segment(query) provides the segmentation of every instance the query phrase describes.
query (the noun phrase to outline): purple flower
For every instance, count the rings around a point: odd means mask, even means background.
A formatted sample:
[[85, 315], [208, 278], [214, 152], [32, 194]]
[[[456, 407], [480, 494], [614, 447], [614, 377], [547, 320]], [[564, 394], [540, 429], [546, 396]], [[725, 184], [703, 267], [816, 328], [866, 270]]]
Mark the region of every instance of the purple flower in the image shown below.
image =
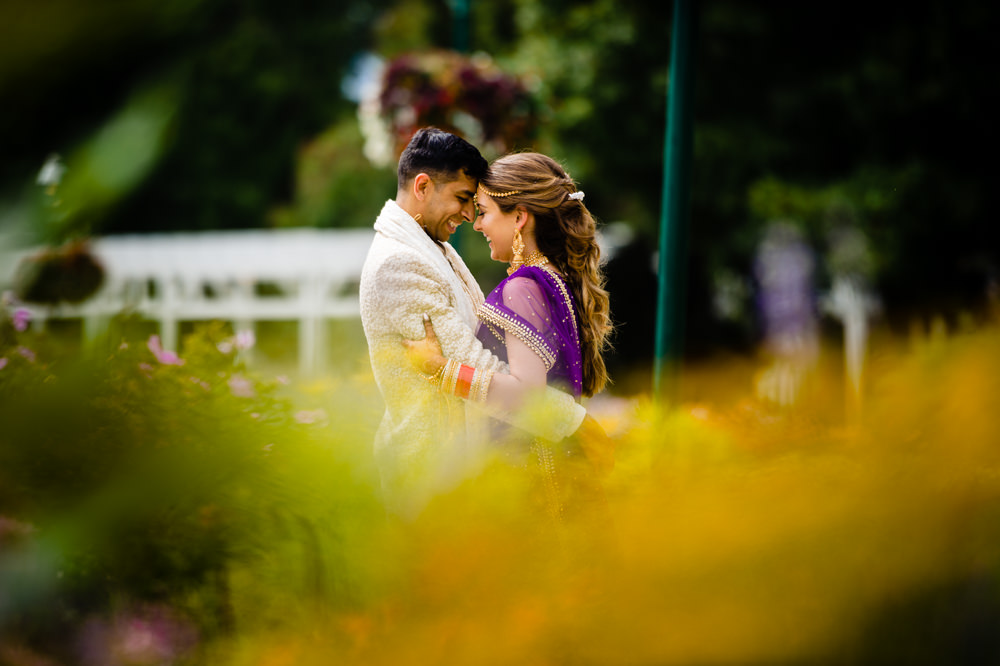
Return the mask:
[[31, 312], [25, 308], [17, 308], [12, 317], [13, 325], [16, 331], [21, 332], [26, 330], [31, 320]]
[[0, 357], [0, 370], [2, 370], [9, 362], [7, 358], [5, 357]]
[[162, 349], [159, 335], [151, 335], [148, 341], [147, 346], [161, 364], [166, 365], [175, 365], [179, 366], [184, 365], [185, 361], [179, 357], [176, 353]]
[[36, 355], [34, 351], [26, 347], [21, 346], [17, 348], [17, 352], [28, 361], [33, 363], [36, 359]]

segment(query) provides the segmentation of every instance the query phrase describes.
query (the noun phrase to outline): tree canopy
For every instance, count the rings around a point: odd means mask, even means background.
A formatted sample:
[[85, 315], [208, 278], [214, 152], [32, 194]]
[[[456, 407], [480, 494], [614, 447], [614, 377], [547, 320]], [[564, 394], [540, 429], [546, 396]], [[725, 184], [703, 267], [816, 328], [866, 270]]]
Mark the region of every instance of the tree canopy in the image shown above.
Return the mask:
[[[12, 0], [0, 8], [0, 129], [6, 156], [0, 167], [0, 193], [10, 198], [29, 186], [48, 153], [83, 151], [94, 173], [77, 187], [88, 192], [115, 173], [130, 170], [117, 189], [57, 229], [58, 234], [251, 227], [281, 224], [366, 225], [392, 189], [391, 170], [373, 168], [362, 157], [355, 104], [343, 96], [341, 82], [358, 53], [372, 50], [382, 56], [455, 45], [450, 5], [442, 0], [325, 3], [216, 0], [125, 3]], [[905, 317], [927, 310], [980, 308], [998, 270], [997, 244], [987, 218], [996, 198], [985, 177], [993, 120], [981, 71], [999, 12], [990, 2], [926, 0], [898, 9], [852, 1], [825, 8], [728, 1], [699, 6], [696, 43], [688, 341], [713, 343], [723, 329], [708, 304], [719, 276], [749, 276], [753, 252], [765, 225], [780, 218], [799, 226], [822, 257], [828, 259], [830, 233], [845, 225], [862, 231], [872, 247], [871, 280], [884, 298], [887, 313]], [[470, 4], [469, 42], [530, 84], [542, 126], [530, 147], [559, 158], [587, 192], [589, 206], [605, 222], [624, 222], [653, 247], [660, 210], [671, 5], [637, 0], [489, 0]], [[137, 156], [101, 161], [103, 147], [113, 140], [118, 151]]]

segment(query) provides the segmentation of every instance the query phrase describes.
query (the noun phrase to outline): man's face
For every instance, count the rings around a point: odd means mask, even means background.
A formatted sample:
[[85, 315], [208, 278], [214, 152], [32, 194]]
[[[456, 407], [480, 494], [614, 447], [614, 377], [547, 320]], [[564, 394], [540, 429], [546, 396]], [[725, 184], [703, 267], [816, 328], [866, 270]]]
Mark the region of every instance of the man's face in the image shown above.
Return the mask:
[[449, 182], [438, 180], [432, 180], [428, 187], [426, 202], [421, 222], [430, 237], [440, 242], [446, 242], [462, 223], [474, 220], [474, 196], [477, 183], [462, 171], [456, 180]]

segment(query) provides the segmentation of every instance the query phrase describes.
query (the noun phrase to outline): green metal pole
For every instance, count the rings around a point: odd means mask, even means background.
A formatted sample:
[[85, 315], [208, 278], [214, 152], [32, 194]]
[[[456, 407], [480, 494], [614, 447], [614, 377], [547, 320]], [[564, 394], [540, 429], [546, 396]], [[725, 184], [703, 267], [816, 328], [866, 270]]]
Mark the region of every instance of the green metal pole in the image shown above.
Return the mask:
[[[470, 0], [449, 0], [452, 11], [452, 38], [454, 50], [459, 53], [468, 53], [470, 46], [469, 26], [470, 20]], [[465, 224], [456, 230], [450, 241], [452, 245], [460, 254], [465, 255], [468, 232], [463, 233]]]
[[469, 51], [470, 44], [469, 29], [469, 19], [470, 15], [469, 0], [451, 0], [452, 15], [453, 21], [453, 45], [455, 50], [461, 53], [465, 53]]
[[664, 176], [660, 226], [658, 289], [653, 387], [654, 397], [658, 403], [664, 399], [676, 397], [677, 384], [676, 375], [682, 348], [684, 321], [687, 230], [690, 207], [690, 171], [692, 147], [692, 19], [691, 0], [674, 0], [669, 80], [667, 94], [667, 112], [664, 154]]

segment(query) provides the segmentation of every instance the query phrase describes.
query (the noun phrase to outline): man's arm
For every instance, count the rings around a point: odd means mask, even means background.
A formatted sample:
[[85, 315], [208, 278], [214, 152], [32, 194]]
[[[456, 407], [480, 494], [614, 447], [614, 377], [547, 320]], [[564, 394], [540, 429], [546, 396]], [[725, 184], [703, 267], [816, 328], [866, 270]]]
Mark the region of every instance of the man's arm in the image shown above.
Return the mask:
[[[417, 340], [424, 337], [423, 314], [429, 315], [445, 356], [459, 363], [487, 372], [509, 374], [509, 368], [483, 346], [452, 303], [451, 288], [434, 268], [419, 260], [416, 255], [399, 254], [386, 260], [377, 272], [379, 306], [391, 327], [400, 336], [399, 355], [404, 356], [403, 339]], [[558, 441], [576, 432], [586, 416], [586, 410], [568, 394], [551, 387], [544, 387], [532, 402], [531, 410], [513, 410], [477, 405], [489, 415], [547, 440]], [[411, 368], [410, 364], [402, 360], [406, 367]]]
[[[466, 365], [497, 372], [507, 372], [507, 366], [485, 349], [453, 304], [450, 286], [433, 267], [419, 260], [417, 255], [400, 254], [387, 259], [377, 272], [376, 279], [380, 309], [389, 327], [403, 339], [421, 339], [424, 335], [423, 318], [425, 314], [431, 318], [444, 354]], [[399, 355], [404, 356], [404, 348], [399, 344]]]

